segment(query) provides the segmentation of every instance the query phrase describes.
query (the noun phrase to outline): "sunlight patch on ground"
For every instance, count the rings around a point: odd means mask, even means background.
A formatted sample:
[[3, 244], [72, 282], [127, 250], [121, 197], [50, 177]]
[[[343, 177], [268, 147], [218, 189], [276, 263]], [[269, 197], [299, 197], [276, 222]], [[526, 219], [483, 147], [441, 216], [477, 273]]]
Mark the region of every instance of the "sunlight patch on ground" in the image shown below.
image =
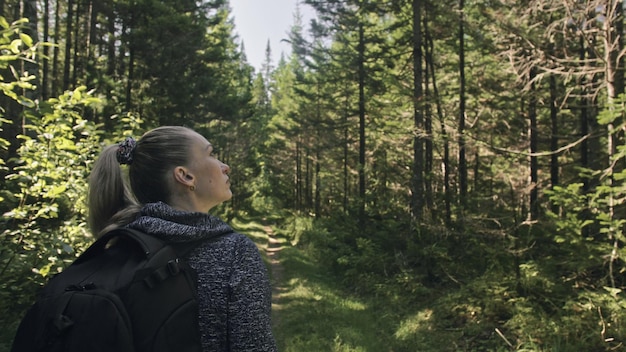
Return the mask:
[[304, 282], [298, 278], [294, 278], [289, 281], [289, 286], [292, 287], [290, 291], [284, 293], [282, 297], [287, 298], [303, 298], [318, 301], [324, 298], [320, 295], [315, 293], [311, 288], [307, 286], [307, 282]]
[[362, 347], [355, 347], [345, 343], [338, 334], [336, 336], [333, 342], [333, 346], [332, 351], [335, 352], [365, 352], [366, 350]]
[[340, 303], [341, 306], [351, 310], [360, 311], [364, 311], [367, 307], [367, 306], [360, 302], [344, 298]]
[[403, 321], [398, 329], [394, 335], [397, 339], [401, 340], [405, 340], [409, 339], [421, 330], [432, 330], [431, 320], [433, 313], [432, 309], [425, 309], [410, 317]]

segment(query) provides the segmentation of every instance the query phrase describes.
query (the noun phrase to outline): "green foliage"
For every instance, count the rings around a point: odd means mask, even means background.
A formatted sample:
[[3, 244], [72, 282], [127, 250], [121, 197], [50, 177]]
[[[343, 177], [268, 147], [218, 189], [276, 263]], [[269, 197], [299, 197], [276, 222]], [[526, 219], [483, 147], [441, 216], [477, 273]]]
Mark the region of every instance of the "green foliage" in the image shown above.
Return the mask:
[[609, 351], [617, 349], [623, 345], [624, 335], [622, 327], [624, 323], [624, 301], [617, 296], [617, 292], [607, 289], [595, 291], [583, 291], [580, 295], [561, 300], [559, 296], [539, 288], [534, 296], [526, 296], [508, 295], [506, 310], [509, 316], [500, 329], [507, 334], [509, 340], [515, 343], [516, 350], [531, 351], [542, 351], [546, 350], [563, 351]]
[[[542, 336], [543, 340], [551, 338], [560, 345], [567, 346], [574, 340], [578, 340], [582, 349], [594, 349], [602, 343], [606, 349], [616, 348], [622, 345], [626, 339], [620, 328], [624, 323], [623, 307], [626, 301], [622, 291], [626, 284], [624, 258], [626, 254], [623, 248], [626, 242], [623, 231], [625, 221], [620, 214], [623, 208], [622, 202], [626, 195], [625, 172], [621, 162], [626, 154], [622, 145], [618, 146], [610, 167], [604, 170], [583, 170], [580, 174], [595, 175], [599, 183], [595, 188], [587, 188], [581, 183], [574, 183], [564, 187], [556, 187], [547, 193], [554, 205], [561, 211], [557, 213], [549, 212], [548, 215], [556, 227], [557, 232], [554, 239], [558, 246], [551, 251], [552, 264], [559, 263], [555, 268], [565, 274], [566, 279], [560, 284], [573, 283], [574, 288], [569, 297], [562, 302], [563, 309], [556, 317], [556, 323], [551, 327], [552, 336]], [[610, 124], [621, 123], [624, 112], [624, 96], [620, 96], [615, 102], [598, 115], [599, 124]], [[621, 126], [615, 126], [615, 136], [619, 138], [618, 131]], [[543, 319], [551, 319], [547, 315]]]
[[317, 234], [313, 232], [316, 231], [314, 224], [314, 220], [308, 216], [304, 216], [292, 215], [284, 221], [281, 231], [286, 238], [288, 238], [292, 245], [298, 245], [303, 237], [310, 238], [319, 235], [323, 236], [323, 234]]
[[392, 332], [395, 317], [393, 308], [388, 306], [381, 309], [378, 301], [354, 296], [328, 272], [317, 263], [317, 257], [312, 257], [309, 252], [300, 250], [296, 247], [285, 246], [278, 254], [284, 269], [282, 281], [275, 283], [279, 293], [275, 298], [274, 315], [273, 321], [275, 325], [274, 330], [280, 351], [306, 352], [329, 351], [343, 352], [354, 351], [379, 351], [404, 350], [395, 348]]
[[[31, 74], [20, 74], [15, 65], [21, 61], [26, 60], [32, 60], [36, 54], [37, 46], [33, 44], [33, 40], [26, 34], [21, 31], [22, 27], [28, 21], [24, 19], [19, 20], [9, 24], [4, 17], [0, 16], [0, 92], [7, 97], [15, 101], [24, 106], [33, 107], [35, 104], [33, 100], [21, 94], [22, 91], [34, 89], [34, 85], [30, 82], [36, 77]], [[0, 132], [4, 129], [3, 125], [11, 122], [5, 118], [5, 108], [0, 105]], [[9, 142], [4, 138], [0, 137], [0, 154], [5, 155], [1, 152], [8, 150]], [[5, 159], [0, 159], [0, 172], [7, 171]], [[0, 201], [4, 200], [2, 194], [0, 194]]]
[[[477, 222], [464, 233], [456, 233], [445, 229], [424, 227], [411, 237], [404, 224], [389, 220], [371, 223], [363, 233], [345, 214], [317, 220], [304, 218], [286, 219], [284, 235], [301, 236], [296, 247], [328, 274], [338, 278], [347, 294], [346, 299], [385, 301], [382, 316], [389, 315], [395, 323], [394, 339], [389, 345], [394, 350], [445, 351], [548, 351], [612, 350], [625, 341], [620, 327], [624, 324], [622, 289], [605, 286], [609, 283], [604, 270], [610, 243], [581, 237], [579, 230], [590, 222], [579, 219], [579, 213], [591, 204], [600, 205], [580, 192], [580, 185], [573, 184], [567, 187], [558, 187], [551, 194], [554, 202], [569, 210], [560, 217], [553, 216], [556, 231], [547, 224], [528, 231], [522, 229], [497, 232], [488, 229], [487, 223]], [[319, 336], [289, 341], [306, 351], [319, 346]], [[524, 249], [515, 244], [534, 240]], [[541, 238], [553, 233], [552, 242]], [[504, 233], [518, 233], [516, 238]], [[309, 316], [307, 322], [317, 319]]]
[[[20, 73], [15, 67], [20, 60], [33, 60], [37, 49], [28, 36], [20, 31], [25, 19], [9, 25], [0, 17], [1, 34], [0, 39], [0, 68], [12, 75], [1, 77], [0, 88], [5, 95], [27, 109], [22, 112], [24, 119], [23, 134], [16, 136], [20, 143], [11, 169], [6, 168], [5, 159], [0, 166], [6, 175], [0, 190], [0, 221], [2, 228], [0, 239], [0, 324], [6, 328], [0, 333], [0, 349], [5, 349], [24, 310], [32, 303], [37, 289], [53, 275], [66, 267], [91, 240], [85, 223], [86, 215], [87, 176], [96, 155], [99, 151], [102, 134], [97, 125], [84, 117], [102, 107], [102, 102], [83, 86], [36, 105], [34, 101], [26, 96], [26, 92], [35, 88], [31, 82], [35, 76]], [[133, 134], [142, 122], [131, 113], [126, 113], [118, 119], [118, 136]], [[0, 138], [0, 148], [7, 151], [8, 141]], [[0, 115], [0, 123], [11, 123]]]
[[[552, 212], [548, 213], [556, 226], [559, 233], [555, 238], [556, 243], [562, 243], [569, 240], [564, 236], [580, 233], [582, 228], [592, 223], [592, 220], [581, 219], [580, 214], [586, 209], [588, 209], [589, 195], [582, 193], [583, 183], [573, 183], [566, 186], [556, 186], [551, 190], [546, 191], [546, 193], [554, 204], [568, 210], [560, 216]], [[577, 236], [573, 238], [568, 239], [573, 242], [579, 242], [581, 237]]]
[[86, 212], [86, 180], [90, 166], [98, 150], [99, 133], [94, 124], [85, 120], [81, 115], [84, 109], [100, 103], [82, 87], [42, 104], [39, 111], [28, 111], [29, 124], [25, 125], [25, 134], [20, 136], [22, 143], [18, 151], [19, 159], [16, 166], [6, 178], [2, 192], [6, 199], [2, 204], [0, 221], [3, 229], [0, 238], [0, 262], [3, 268], [0, 274], [0, 310], [4, 326], [12, 326], [27, 306], [31, 304], [37, 287], [45, 283], [50, 276], [62, 270], [90, 240], [85, 224]]

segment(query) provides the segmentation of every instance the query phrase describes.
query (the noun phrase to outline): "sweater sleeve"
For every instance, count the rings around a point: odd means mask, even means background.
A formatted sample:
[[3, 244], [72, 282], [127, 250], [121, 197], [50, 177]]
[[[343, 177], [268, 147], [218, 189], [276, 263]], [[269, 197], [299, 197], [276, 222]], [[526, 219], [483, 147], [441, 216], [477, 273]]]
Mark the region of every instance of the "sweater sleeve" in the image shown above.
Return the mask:
[[243, 351], [269, 351], [273, 352], [277, 350], [271, 327], [271, 289], [268, 276], [267, 269], [254, 242], [246, 238], [236, 250], [233, 270], [229, 283], [229, 314], [228, 330], [230, 345], [230, 351], [234, 352]]

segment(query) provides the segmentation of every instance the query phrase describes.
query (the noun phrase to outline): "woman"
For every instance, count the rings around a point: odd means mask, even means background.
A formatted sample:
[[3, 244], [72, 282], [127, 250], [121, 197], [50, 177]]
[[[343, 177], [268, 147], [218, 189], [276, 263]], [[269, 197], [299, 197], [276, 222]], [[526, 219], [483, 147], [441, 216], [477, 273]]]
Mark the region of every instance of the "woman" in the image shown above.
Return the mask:
[[[94, 166], [89, 182], [89, 219], [92, 232], [99, 236], [117, 227], [130, 227], [173, 242], [209, 239], [189, 254], [188, 262], [198, 273], [199, 317], [203, 351], [277, 351], [271, 329], [271, 292], [266, 269], [255, 244], [246, 236], [233, 232], [230, 226], [207, 213], [214, 207], [232, 197], [228, 175], [231, 168], [213, 156], [213, 147], [203, 136], [185, 127], [167, 126], [150, 130], [136, 142], [130, 137], [120, 144], [105, 148]], [[120, 164], [128, 164], [128, 177], [130, 189], [126, 186]]]

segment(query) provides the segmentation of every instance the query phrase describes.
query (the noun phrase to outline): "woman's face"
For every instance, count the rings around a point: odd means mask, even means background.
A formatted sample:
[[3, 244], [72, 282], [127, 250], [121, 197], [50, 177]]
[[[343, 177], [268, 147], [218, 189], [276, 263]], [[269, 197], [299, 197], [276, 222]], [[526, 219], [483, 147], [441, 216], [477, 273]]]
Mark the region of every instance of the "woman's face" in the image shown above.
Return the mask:
[[193, 178], [193, 186], [196, 188], [192, 191], [195, 205], [197, 211], [207, 212], [212, 208], [217, 205], [232, 198], [228, 173], [230, 172], [230, 167], [219, 160], [215, 157], [213, 147], [204, 137], [195, 132], [190, 132], [192, 144], [190, 149], [191, 155], [187, 166], [189, 173]]

